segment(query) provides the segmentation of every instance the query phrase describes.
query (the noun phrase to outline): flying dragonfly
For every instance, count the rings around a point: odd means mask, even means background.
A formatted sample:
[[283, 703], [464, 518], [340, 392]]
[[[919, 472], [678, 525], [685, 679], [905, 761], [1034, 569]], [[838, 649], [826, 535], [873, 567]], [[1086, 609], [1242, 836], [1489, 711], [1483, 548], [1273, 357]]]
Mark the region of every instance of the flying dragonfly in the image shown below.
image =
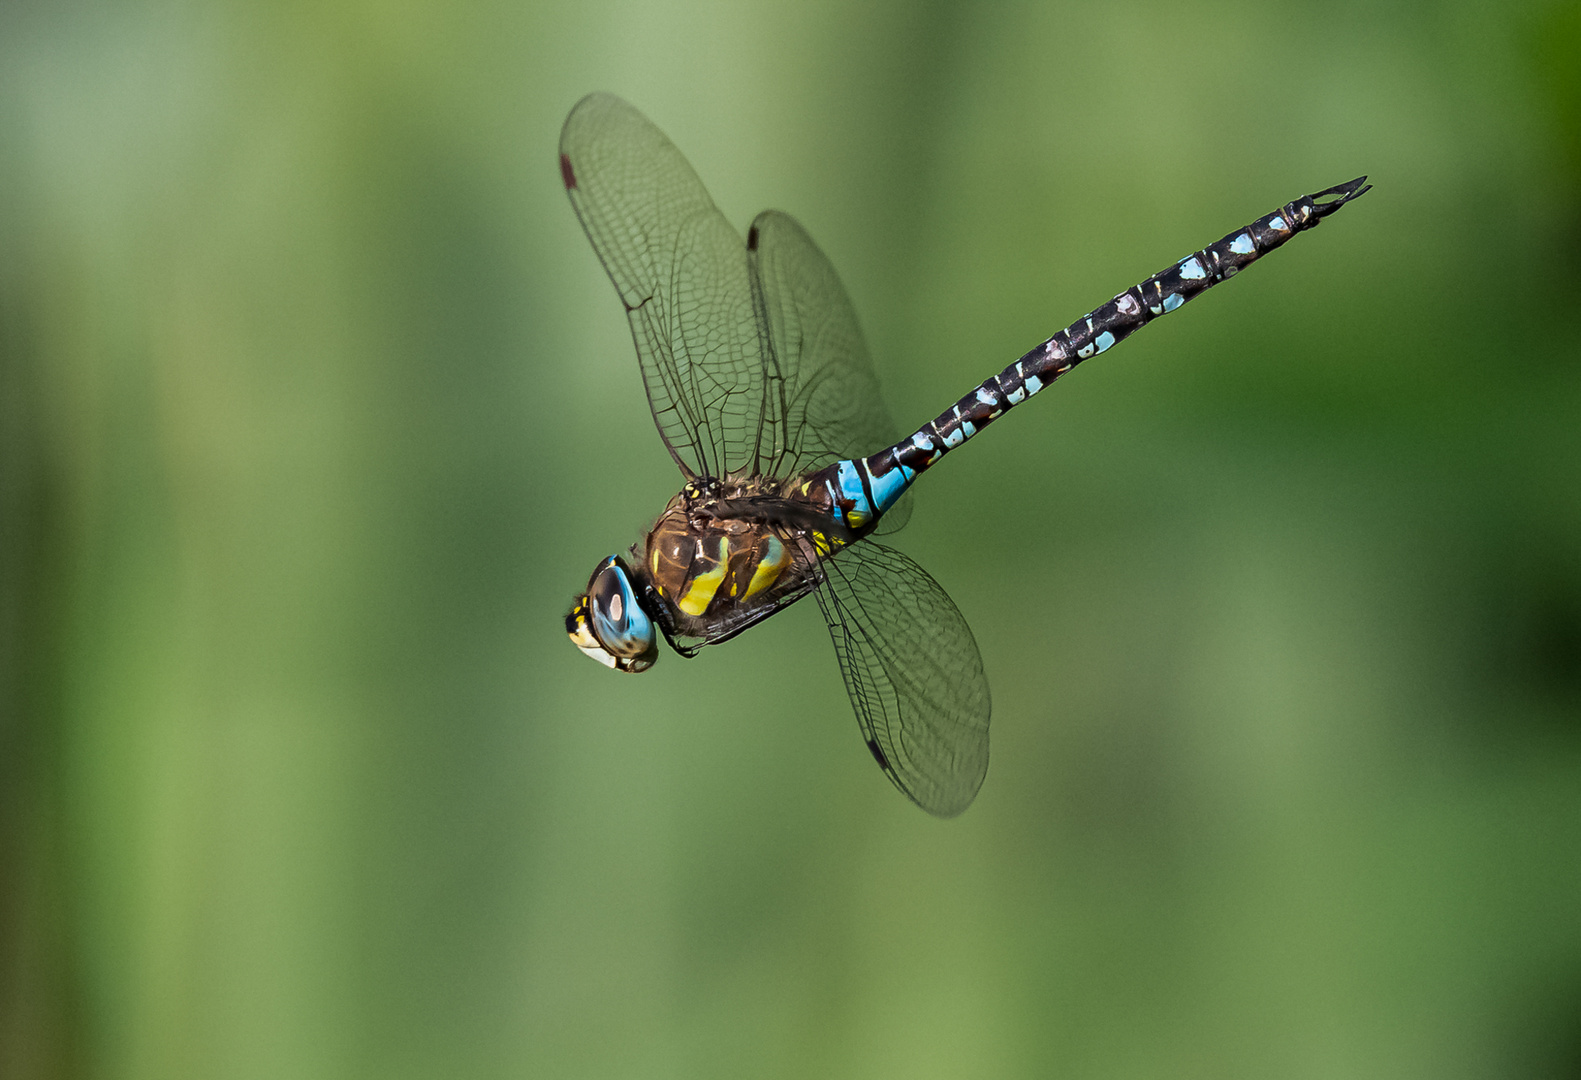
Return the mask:
[[744, 240], [714, 204], [697, 175], [668, 138], [633, 106], [608, 93], [581, 99], [566, 119], [560, 142], [561, 176], [578, 217], [626, 308], [652, 417], [684, 484], [634, 546], [601, 561], [566, 617], [566, 632], [583, 653], [620, 672], [642, 672], [657, 661], [659, 634], [684, 658], [731, 638], [810, 594], [818, 599], [865, 743], [887, 778], [922, 809], [941, 817], [957, 816], [973, 801], [987, 772], [990, 693], [973, 633], [945, 591], [912, 559], [872, 538], [899, 530], [910, 514], [909, 486], [940, 459], [1077, 365], [1234, 274], [1370, 189], [1364, 177], [1294, 200], [1118, 294], [992, 376], [914, 432], [902, 435], [886, 410], [855, 311], [830, 262], [794, 218], [773, 209], [757, 215]]

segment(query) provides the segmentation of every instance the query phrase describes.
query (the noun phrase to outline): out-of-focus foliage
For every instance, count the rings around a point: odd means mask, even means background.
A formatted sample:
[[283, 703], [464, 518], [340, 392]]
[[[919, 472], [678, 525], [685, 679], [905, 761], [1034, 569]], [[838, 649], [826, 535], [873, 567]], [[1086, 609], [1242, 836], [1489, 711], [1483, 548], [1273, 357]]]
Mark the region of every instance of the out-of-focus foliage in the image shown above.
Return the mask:
[[[1353, 1076], [1417, 1078], [1581, 1076], [1581, 135], [1581, 26], [1573, 4], [810, 4], [20, 3], [0, 7], [0, 1067], [5, 1078]], [[945, 584], [976, 629], [995, 694], [994, 761], [979, 802], [956, 823], [928, 819], [888, 787], [862, 747], [817, 612], [799, 607], [726, 646], [632, 679], [590, 665], [564, 640], [562, 612], [599, 558], [630, 543], [679, 481], [649, 423], [620, 307], [567, 206], [554, 161], [560, 119], [585, 91], [619, 91], [670, 132], [734, 222], [772, 205], [794, 212], [842, 269], [901, 424], [918, 423], [1061, 325], [1176, 258], [1291, 198], [1369, 172], [1377, 190], [1241, 277], [1085, 368], [929, 476], [900, 545]]]

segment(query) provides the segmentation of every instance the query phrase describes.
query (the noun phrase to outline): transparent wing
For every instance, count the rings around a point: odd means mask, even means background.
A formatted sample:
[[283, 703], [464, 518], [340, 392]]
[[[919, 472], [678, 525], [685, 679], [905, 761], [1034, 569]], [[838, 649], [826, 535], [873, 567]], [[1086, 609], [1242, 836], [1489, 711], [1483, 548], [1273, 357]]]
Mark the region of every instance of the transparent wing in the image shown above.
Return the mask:
[[562, 177], [580, 221], [627, 309], [651, 410], [663, 440], [684, 474], [721, 476], [751, 465], [762, 415], [764, 354], [742, 238], [715, 206], [697, 175], [668, 138], [635, 108], [610, 94], [596, 93], [581, 100], [566, 119], [560, 142]]
[[989, 745], [990, 694], [976, 643], [966, 621], [941, 587], [920, 567], [898, 551], [862, 540], [822, 563], [827, 582], [816, 593], [832, 636], [849, 695], [868, 747], [893, 783], [924, 810], [941, 817], [957, 816], [973, 801], [986, 773]]
[[[900, 435], [884, 404], [876, 375], [852, 304], [831, 263], [798, 222], [787, 214], [771, 210], [758, 214], [748, 234], [749, 261], [755, 298], [768, 342], [762, 434], [758, 443], [758, 471], [769, 476], [790, 476], [843, 459], [863, 457], [895, 442]], [[879, 532], [894, 532], [910, 517], [909, 496], [885, 514]]]

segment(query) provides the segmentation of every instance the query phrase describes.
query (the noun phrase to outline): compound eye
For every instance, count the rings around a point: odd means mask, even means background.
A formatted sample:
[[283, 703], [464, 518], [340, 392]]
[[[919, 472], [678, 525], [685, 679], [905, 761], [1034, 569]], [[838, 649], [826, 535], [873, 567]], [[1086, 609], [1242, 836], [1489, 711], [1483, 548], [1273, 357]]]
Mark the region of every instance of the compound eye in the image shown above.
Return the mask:
[[610, 626], [621, 627], [626, 621], [630, 590], [619, 568], [615, 566], [605, 566], [595, 575], [589, 587], [589, 600], [600, 621]]
[[617, 665], [627, 670], [642, 670], [651, 664], [656, 654], [656, 632], [653, 622], [637, 601], [636, 593], [624, 564], [612, 557], [599, 567], [589, 585], [588, 600], [593, 631], [600, 645], [612, 655], [627, 663]]

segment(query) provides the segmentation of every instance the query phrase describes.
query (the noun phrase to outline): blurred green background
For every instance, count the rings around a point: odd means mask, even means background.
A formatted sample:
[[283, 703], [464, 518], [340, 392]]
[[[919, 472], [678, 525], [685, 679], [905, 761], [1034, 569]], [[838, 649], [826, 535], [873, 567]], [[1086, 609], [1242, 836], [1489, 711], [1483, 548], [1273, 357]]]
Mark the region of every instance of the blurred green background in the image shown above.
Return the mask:
[[[590, 1077], [1581, 1077], [1581, 95], [1581, 8], [1574, 3], [1194, 4], [214, 3], [9, 1], [0, 11], [0, 1070], [8, 1078]], [[927, 478], [901, 546], [947, 587], [976, 630], [995, 695], [992, 769], [977, 804], [956, 822], [931, 820], [890, 788], [861, 744], [816, 607], [803, 604], [729, 645], [630, 679], [591, 665], [565, 641], [562, 613], [599, 558], [632, 542], [679, 484], [649, 421], [621, 308], [567, 205], [555, 164], [560, 121], [593, 88], [622, 93], [671, 134], [737, 224], [769, 205], [796, 213], [834, 260], [858, 306], [897, 421], [909, 428], [1112, 294], [1289, 199], [1369, 172], [1377, 190], [1253, 270], [1081, 371]]]

